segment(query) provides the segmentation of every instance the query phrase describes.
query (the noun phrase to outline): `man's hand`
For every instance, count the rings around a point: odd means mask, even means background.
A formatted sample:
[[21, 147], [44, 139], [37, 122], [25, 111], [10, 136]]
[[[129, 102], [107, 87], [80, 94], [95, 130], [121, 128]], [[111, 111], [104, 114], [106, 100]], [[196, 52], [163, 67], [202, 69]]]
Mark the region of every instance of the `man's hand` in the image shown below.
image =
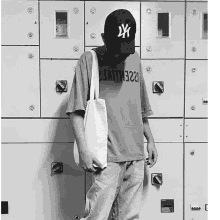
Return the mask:
[[147, 144], [147, 148], [149, 160], [150, 164], [151, 164], [149, 168], [153, 167], [155, 164], [157, 160], [158, 155], [154, 142], [148, 142]]
[[[101, 170], [101, 166], [102, 166], [100, 162], [99, 164], [99, 160], [98, 162], [95, 157], [87, 150], [82, 150], [79, 152], [80, 158], [79, 157], [80, 161], [80, 165], [84, 170], [86, 172], [90, 172], [94, 173], [98, 171], [96, 170]], [[83, 149], [83, 147], [79, 148], [82, 149]], [[96, 167], [94, 165], [95, 163]]]

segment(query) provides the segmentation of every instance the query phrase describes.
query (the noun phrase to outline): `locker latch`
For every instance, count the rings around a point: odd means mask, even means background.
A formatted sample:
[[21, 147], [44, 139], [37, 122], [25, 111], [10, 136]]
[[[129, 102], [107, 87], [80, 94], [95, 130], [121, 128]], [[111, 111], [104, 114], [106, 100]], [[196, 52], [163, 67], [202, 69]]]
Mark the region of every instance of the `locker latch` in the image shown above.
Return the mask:
[[153, 93], [159, 93], [159, 94], [164, 92], [164, 82], [162, 81], [153, 81]]
[[59, 174], [63, 173], [63, 163], [61, 162], [52, 162], [51, 167], [51, 173], [54, 174]]
[[56, 83], [56, 92], [67, 92], [67, 86], [68, 88], [67, 84], [67, 80], [57, 80]]
[[191, 211], [200, 211], [201, 209], [201, 205], [191, 205]]
[[208, 103], [208, 98], [202, 98], [202, 103], [205, 105], [209, 104]]
[[162, 185], [163, 182], [162, 177], [162, 173], [152, 173], [151, 176], [152, 185]]

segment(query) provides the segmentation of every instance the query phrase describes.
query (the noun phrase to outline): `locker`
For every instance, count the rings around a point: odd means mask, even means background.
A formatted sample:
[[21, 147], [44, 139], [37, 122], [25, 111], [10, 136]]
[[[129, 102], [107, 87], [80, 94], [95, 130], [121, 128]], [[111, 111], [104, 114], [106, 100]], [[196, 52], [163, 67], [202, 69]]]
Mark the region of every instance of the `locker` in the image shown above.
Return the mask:
[[207, 2], [187, 2], [186, 24], [186, 59], [207, 59], [208, 57], [208, 53], [207, 49], [208, 45], [208, 15]]
[[141, 0], [141, 2], [160, 2], [160, 1], [164, 2], [168, 1], [169, 2], [176, 1], [174, 2], [181, 1], [186, 1], [184, 0]]
[[184, 60], [141, 60], [142, 65], [143, 73], [147, 89], [149, 99], [154, 115], [148, 117], [183, 117], [184, 99]]
[[1, 1], [2, 5], [2, 24], [1, 22], [2, 28], [2, 35], [1, 44], [4, 45], [39, 45], [39, 39], [38, 10], [38, 2], [36, 1], [30, 1], [26, 0], [18, 1], [7, 0], [3, 0]]
[[184, 2], [142, 2], [141, 5], [141, 51], [142, 59], [146, 59], [169, 58], [184, 58], [184, 16], [185, 6]]
[[28, 143], [35, 142], [52, 143], [50, 142], [63, 143], [72, 143], [72, 148], [73, 146], [74, 138], [73, 134], [72, 125], [70, 119], [34, 119], [36, 120], [28, 119], [1, 119], [1, 125], [2, 131], [1, 133], [2, 143], [6, 143], [8, 142], [13, 143], [26, 142]]
[[185, 138], [184, 142], [208, 142], [208, 119], [185, 119]]
[[[135, 47], [135, 50], [138, 54], [140, 56], [140, 47]], [[92, 49], [95, 48], [95, 47], [85, 47], [85, 51], [88, 51]], [[103, 45], [104, 45], [104, 42]], [[97, 46], [96, 47], [97, 47]]]
[[[145, 220], [148, 218], [160, 220], [183, 220], [183, 143], [155, 143], [158, 153], [158, 157], [157, 162], [150, 170], [146, 165], [146, 170], [143, 191], [143, 196], [140, 215], [140, 220]], [[162, 184], [158, 185], [153, 185], [154, 181], [153, 176], [156, 174], [162, 174]], [[169, 204], [167, 200], [171, 200], [174, 204]], [[145, 148], [148, 146], [145, 144]]]
[[207, 159], [208, 149], [208, 143], [186, 143], [185, 146], [185, 203], [185, 219], [206, 220], [208, 219], [208, 215], [206, 209], [206, 204], [208, 204], [208, 163]]
[[2, 85], [2, 117], [40, 117], [40, 99], [39, 76], [39, 56], [38, 47], [34, 46], [19, 46], [2, 46]]
[[41, 47], [40, 54], [40, 58], [79, 58], [84, 51], [84, 2], [76, 1], [53, 1], [53, 5], [50, 1], [40, 1], [40, 41]]
[[[155, 119], [149, 118], [148, 120], [153, 137], [155, 142], [183, 142], [183, 119]], [[144, 142], [147, 142], [147, 140], [144, 136]]]
[[[2, 220], [15, 220], [19, 219], [30, 220], [28, 219], [37, 220], [49, 219], [60, 220], [72, 220], [74, 216], [80, 216], [82, 217], [84, 209], [84, 196], [85, 191], [84, 176], [84, 172], [75, 165], [71, 152], [73, 147], [69, 144], [56, 144], [58, 143], [44, 144], [39, 143], [33, 144], [24, 143], [22, 144], [2, 144], [2, 168], [3, 166], [2, 173], [2, 199], [4, 201], [8, 201], [9, 207], [9, 213], [6, 215], [2, 215]], [[63, 162], [63, 173], [57, 174], [51, 173], [51, 162]]]
[[41, 113], [42, 117], [60, 117], [69, 118], [66, 114], [66, 110], [69, 99], [69, 95], [71, 90], [74, 77], [75, 73], [75, 68], [77, 64], [77, 60], [41, 60]]
[[187, 60], [186, 63], [186, 77], [185, 108], [185, 117], [208, 117], [208, 61], [206, 60]]
[[185, 0], [188, 2], [192, 2], [201, 1], [208, 2], [208, 0]]
[[136, 21], [136, 31], [135, 42], [135, 46], [140, 46], [140, 3], [138, 2], [120, 2], [112, 1], [108, 2], [102, 1], [85, 1], [85, 46], [103, 45], [103, 41], [100, 33], [104, 33], [104, 28], [105, 20], [110, 13], [115, 10], [120, 9], [126, 9], [130, 11], [134, 17]]

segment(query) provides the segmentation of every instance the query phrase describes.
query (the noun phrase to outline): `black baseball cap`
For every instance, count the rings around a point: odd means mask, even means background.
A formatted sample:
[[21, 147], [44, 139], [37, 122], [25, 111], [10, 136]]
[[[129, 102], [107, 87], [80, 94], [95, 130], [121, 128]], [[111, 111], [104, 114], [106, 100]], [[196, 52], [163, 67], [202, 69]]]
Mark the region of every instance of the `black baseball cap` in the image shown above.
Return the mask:
[[125, 9], [119, 9], [114, 11], [108, 15], [105, 21], [104, 30], [104, 34], [106, 43], [108, 46], [108, 50], [112, 51], [116, 51], [120, 53], [130, 54], [134, 54], [135, 52], [135, 42], [136, 26], [136, 22], [131, 12]]

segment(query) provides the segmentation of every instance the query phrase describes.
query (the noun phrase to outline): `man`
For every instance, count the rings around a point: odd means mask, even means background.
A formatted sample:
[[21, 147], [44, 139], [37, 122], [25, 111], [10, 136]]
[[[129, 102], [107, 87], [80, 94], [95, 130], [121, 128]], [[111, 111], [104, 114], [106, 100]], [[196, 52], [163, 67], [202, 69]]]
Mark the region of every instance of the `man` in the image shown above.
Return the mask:
[[79, 151], [82, 167], [85, 171], [94, 173], [94, 182], [86, 196], [86, 204], [84, 220], [107, 220], [112, 207], [113, 215], [113, 219], [118, 220], [130, 220], [139, 219], [140, 205], [143, 187], [145, 158], [144, 153], [144, 134], [148, 141], [147, 148], [151, 167], [156, 163], [157, 157], [157, 151], [154, 144], [154, 140], [146, 117], [153, 114], [150, 106], [143, 76], [140, 57], [135, 51], [135, 44], [136, 23], [134, 18], [130, 12], [124, 9], [120, 9], [113, 12], [106, 18], [104, 30], [104, 34], [101, 35], [105, 45], [94, 49], [97, 55], [99, 67], [100, 98], [104, 98], [106, 102], [108, 125], [108, 161], [107, 168], [101, 169], [94, 167], [93, 164], [100, 165], [96, 159], [91, 157], [86, 148], [84, 132], [83, 119], [89, 94], [92, 65], [92, 55], [89, 51], [82, 54], [77, 64], [75, 75], [66, 112], [70, 117]]

